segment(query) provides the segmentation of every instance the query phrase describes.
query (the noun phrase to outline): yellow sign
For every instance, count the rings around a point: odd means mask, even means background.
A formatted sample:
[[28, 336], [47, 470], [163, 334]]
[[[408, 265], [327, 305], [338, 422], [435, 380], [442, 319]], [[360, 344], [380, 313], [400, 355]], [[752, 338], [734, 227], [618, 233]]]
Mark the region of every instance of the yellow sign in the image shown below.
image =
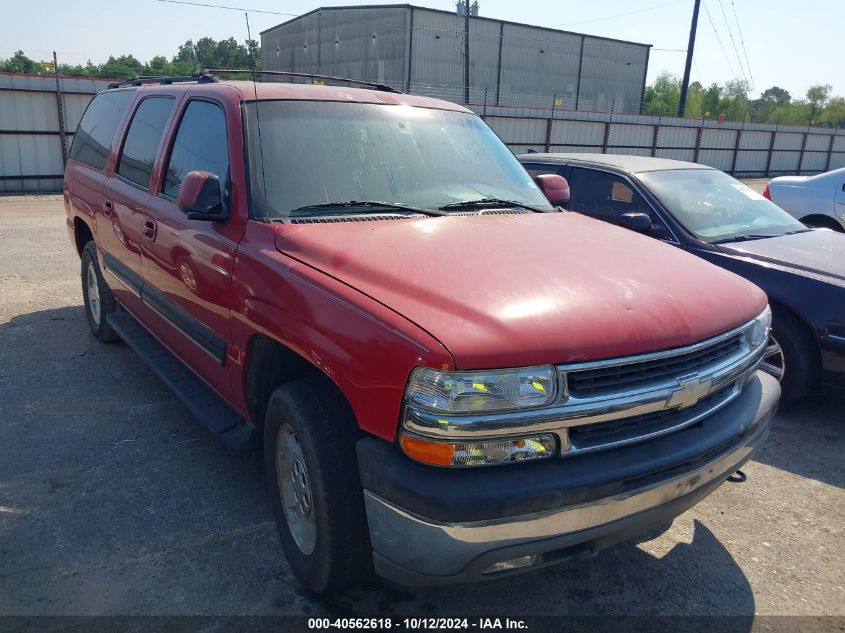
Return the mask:
[[47, 69], [53, 69], [56, 67], [55, 66], [54, 62], [50, 61], [41, 61], [40, 64], [43, 67]]

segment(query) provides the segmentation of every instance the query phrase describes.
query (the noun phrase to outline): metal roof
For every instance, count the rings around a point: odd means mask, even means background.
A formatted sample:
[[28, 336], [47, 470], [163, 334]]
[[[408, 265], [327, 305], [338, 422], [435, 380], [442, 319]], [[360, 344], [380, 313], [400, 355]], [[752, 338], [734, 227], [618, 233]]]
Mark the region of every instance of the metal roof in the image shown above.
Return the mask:
[[705, 165], [690, 162], [661, 158], [632, 155], [585, 153], [530, 153], [517, 156], [522, 161], [527, 162], [542, 161], [563, 162], [567, 163], [576, 162], [599, 164], [615, 167], [630, 173], [637, 173], [676, 169], [713, 169]]

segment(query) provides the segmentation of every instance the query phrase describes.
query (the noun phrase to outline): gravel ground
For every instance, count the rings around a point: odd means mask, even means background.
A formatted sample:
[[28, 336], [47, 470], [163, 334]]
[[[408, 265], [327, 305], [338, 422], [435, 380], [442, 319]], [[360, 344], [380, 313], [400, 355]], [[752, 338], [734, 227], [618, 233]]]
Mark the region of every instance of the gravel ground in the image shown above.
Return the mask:
[[843, 526], [845, 522], [845, 419], [842, 402], [818, 400], [776, 417], [768, 444], [746, 468], [748, 482], [727, 484], [652, 540], [613, 547], [593, 559], [480, 585], [412, 590], [385, 583], [331, 601], [320, 600], [301, 590], [281, 552], [261, 472], [254, 458], [233, 454], [203, 432], [171, 394], [125, 345], [101, 345], [88, 334], [82, 309], [77, 257], [68, 242], [60, 196], [0, 197], [0, 601], [0, 615], [188, 614], [317, 614], [351, 610], [360, 614], [476, 615], [523, 614], [845, 615]]

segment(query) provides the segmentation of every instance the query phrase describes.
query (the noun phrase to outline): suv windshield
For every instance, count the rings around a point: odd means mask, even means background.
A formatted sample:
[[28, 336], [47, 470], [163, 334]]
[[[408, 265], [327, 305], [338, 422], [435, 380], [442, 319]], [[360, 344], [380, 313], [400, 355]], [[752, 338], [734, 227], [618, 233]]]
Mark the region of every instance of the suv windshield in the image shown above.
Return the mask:
[[372, 212], [376, 208], [357, 205], [333, 208], [329, 203], [349, 203], [355, 201], [376, 201], [434, 210], [455, 202], [495, 199], [542, 210], [553, 210], [549, 203], [510, 151], [477, 116], [461, 112], [404, 106], [334, 102], [276, 100], [247, 103], [247, 134], [251, 169], [253, 206], [256, 217], [265, 219], [284, 218], [301, 208], [323, 205], [323, 214]]
[[805, 226], [751, 188], [722, 172], [714, 169], [677, 169], [639, 173], [638, 177], [685, 228], [701, 239], [710, 242], [716, 242], [779, 236], [789, 233], [807, 230]]

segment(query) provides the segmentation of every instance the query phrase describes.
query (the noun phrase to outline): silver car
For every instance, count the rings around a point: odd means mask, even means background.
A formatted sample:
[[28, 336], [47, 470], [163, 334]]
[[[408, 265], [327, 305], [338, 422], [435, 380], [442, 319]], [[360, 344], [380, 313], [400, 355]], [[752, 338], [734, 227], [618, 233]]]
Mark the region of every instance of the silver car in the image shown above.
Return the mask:
[[791, 215], [808, 226], [832, 229], [841, 232], [845, 232], [845, 167], [810, 177], [804, 176], [792, 176], [778, 177], [771, 180], [762, 194], [771, 200]]

